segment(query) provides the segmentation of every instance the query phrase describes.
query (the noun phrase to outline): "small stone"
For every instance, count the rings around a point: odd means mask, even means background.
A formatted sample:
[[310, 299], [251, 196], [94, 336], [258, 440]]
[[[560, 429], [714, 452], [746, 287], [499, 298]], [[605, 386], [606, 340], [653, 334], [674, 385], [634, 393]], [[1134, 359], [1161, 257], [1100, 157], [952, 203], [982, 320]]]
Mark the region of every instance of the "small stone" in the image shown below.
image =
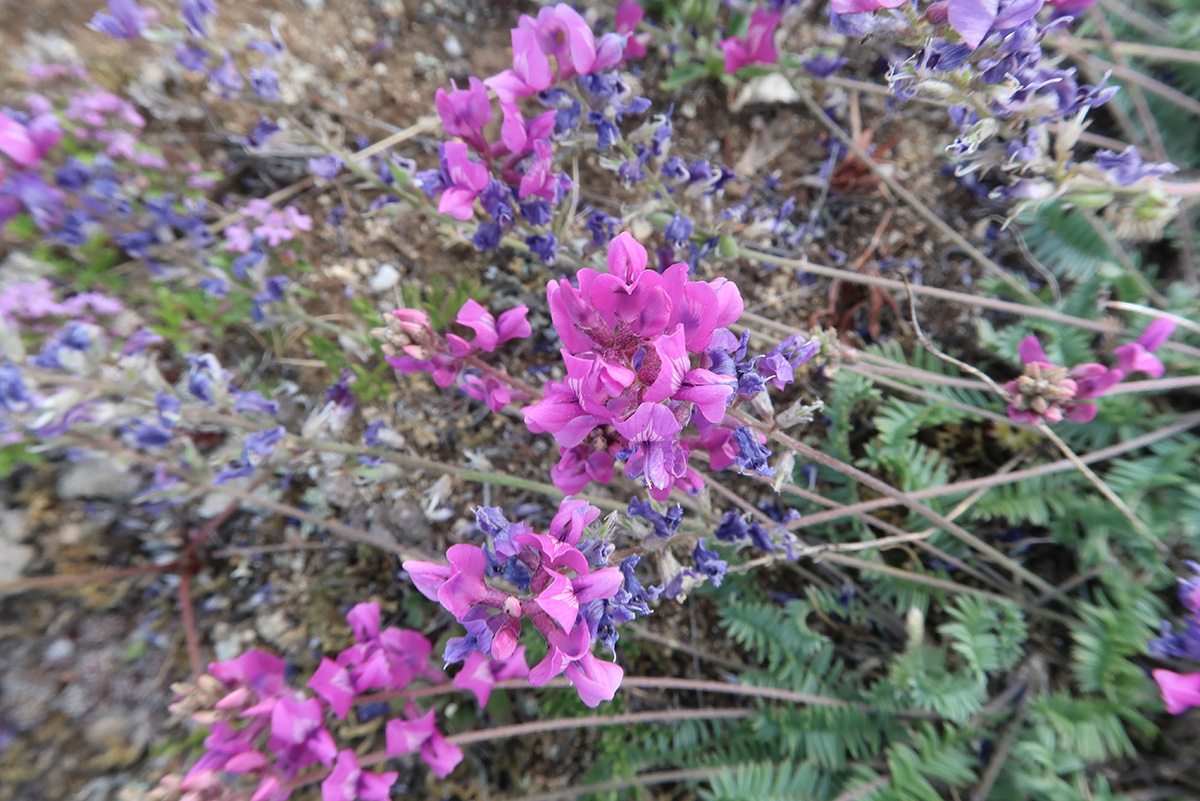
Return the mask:
[[401, 275], [394, 265], [387, 263], [381, 266], [369, 282], [370, 289], [374, 292], [382, 292], [390, 289], [396, 286], [399, 282]]
[[60, 500], [75, 500], [85, 498], [101, 499], [116, 502], [126, 502], [136, 496], [141, 489], [143, 482], [141, 477], [109, 459], [97, 458], [86, 458], [70, 466], [57, 481], [56, 488]]
[[75, 649], [74, 643], [70, 640], [66, 638], [58, 638], [48, 646], [43, 656], [43, 664], [49, 664], [60, 663], [69, 660], [74, 653]]
[[133, 728], [133, 722], [126, 716], [114, 713], [103, 715], [91, 721], [85, 728], [84, 736], [91, 744], [101, 747], [111, 747], [124, 744], [128, 741]]
[[453, 35], [448, 35], [443, 44], [446, 52], [450, 57], [455, 59], [460, 58], [464, 55], [464, 49], [457, 37]]

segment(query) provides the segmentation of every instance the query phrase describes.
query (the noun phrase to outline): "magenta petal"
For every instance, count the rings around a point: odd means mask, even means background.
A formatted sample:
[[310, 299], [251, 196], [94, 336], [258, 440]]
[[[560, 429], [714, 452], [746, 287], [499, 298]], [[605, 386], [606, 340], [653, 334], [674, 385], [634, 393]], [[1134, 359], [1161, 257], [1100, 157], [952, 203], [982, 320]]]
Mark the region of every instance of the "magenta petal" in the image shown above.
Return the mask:
[[223, 767], [224, 771], [235, 774], [241, 774], [256, 771], [268, 764], [267, 758], [260, 752], [251, 750], [240, 753], [230, 758]]
[[520, 637], [522, 625], [522, 618], [518, 616], [511, 616], [505, 615], [502, 623], [493, 636], [491, 652], [494, 658], [504, 660], [512, 657], [518, 649], [517, 643]]
[[549, 526], [550, 535], [571, 545], [577, 544], [585, 528], [599, 518], [600, 510], [592, 506], [584, 499], [563, 498], [558, 509]]
[[417, 751], [428, 738], [435, 732], [434, 717], [435, 711], [431, 709], [421, 717], [412, 720], [394, 719], [389, 721], [386, 726], [386, 755], [393, 756], [407, 754]]
[[1165, 367], [1160, 360], [1141, 344], [1135, 342], [1122, 345], [1114, 349], [1113, 353], [1117, 356], [1119, 369], [1126, 373], [1141, 372], [1145, 373], [1153, 378], [1161, 377], [1165, 372]]
[[681, 385], [689, 367], [688, 351], [685, 342], [685, 334], [683, 326], [679, 324], [670, 335], [660, 337], [654, 344], [661, 361], [660, 370], [652, 385], [647, 389], [642, 399], [644, 403], [657, 403], [673, 397]]
[[417, 589], [428, 599], [437, 601], [439, 589], [451, 575], [451, 569], [447, 566], [434, 563], [415, 560], [409, 560], [402, 563], [402, 567], [409, 575]]
[[1072, 422], [1079, 423], [1083, 423], [1090, 422], [1097, 415], [1098, 407], [1093, 404], [1082, 403], [1080, 404], [1073, 404], [1066, 412], [1065, 417]]
[[580, 698], [587, 706], [594, 708], [604, 701], [612, 700], [623, 678], [623, 669], [617, 664], [600, 660], [589, 652], [577, 661], [567, 666], [565, 670], [566, 677], [574, 683]]
[[1158, 683], [1163, 700], [1169, 713], [1177, 715], [1193, 707], [1200, 706], [1200, 672], [1188, 674], [1180, 674], [1164, 669], [1157, 669], [1152, 671], [1153, 678]]
[[576, 597], [572, 585], [572, 581], [556, 571], [546, 569], [545, 574], [550, 577], [550, 583], [539, 593], [535, 599], [540, 608], [556, 622], [564, 631], [570, 629], [575, 623], [579, 610], [579, 602]]
[[319, 667], [307, 684], [310, 689], [328, 702], [338, 718], [345, 718], [352, 705], [355, 694], [349, 671], [332, 660], [324, 657]]
[[457, 544], [448, 549], [447, 556], [455, 571], [439, 589], [437, 599], [443, 606], [460, 620], [477, 604], [488, 596], [488, 589], [484, 583], [483, 577], [486, 566], [486, 557], [481, 549], [476, 546]]
[[322, 797], [323, 801], [355, 801], [359, 798], [358, 789], [361, 772], [355, 753], [348, 748], [338, 753], [336, 763], [330, 774], [321, 784]]
[[359, 777], [358, 794], [359, 801], [389, 801], [391, 796], [390, 790], [398, 778], [398, 772], [392, 771], [377, 774], [370, 771], [362, 771]]
[[347, 614], [346, 618], [358, 642], [365, 642], [378, 636], [380, 628], [381, 609], [379, 603], [358, 603]]
[[519, 27], [511, 30], [511, 39], [513, 54], [514, 74], [532, 90], [528, 94], [547, 88], [553, 80], [548, 58], [538, 44], [536, 34], [527, 28]]
[[1051, 364], [1043, 349], [1037, 337], [1032, 335], [1023, 339], [1019, 345], [1018, 352], [1022, 361], [1025, 365], [1035, 362], [1046, 364]]
[[1154, 352], [1166, 342], [1172, 334], [1176, 326], [1175, 321], [1169, 318], [1162, 317], [1154, 320], [1141, 335], [1137, 338], [1136, 343], [1142, 346], [1147, 352]]
[[610, 242], [607, 254], [608, 272], [619, 279], [628, 286], [632, 285], [645, 271], [648, 259], [647, 250], [628, 232], [623, 232]]
[[707, 370], [697, 369], [688, 372], [681, 388], [672, 396], [677, 400], [694, 403], [702, 416], [711, 423], [718, 424], [723, 420], [727, 409], [727, 402], [734, 391], [733, 385], [722, 382], [722, 377]]
[[494, 351], [497, 343], [497, 323], [493, 315], [473, 299], [468, 299], [460, 309], [456, 318], [457, 323], [473, 329], [477, 335], [473, 344], [485, 351], [490, 352]]
[[523, 304], [501, 314], [497, 322], [497, 333], [498, 337], [497, 344], [502, 344], [512, 339], [525, 338], [531, 336], [532, 332], [531, 326], [527, 319], [528, 307]]
[[580, 575], [571, 581], [576, 600], [580, 604], [584, 604], [596, 599], [609, 598], [616, 594], [624, 582], [624, 578], [619, 568], [614, 567], [600, 569], [585, 575]]
[[442, 779], [446, 778], [463, 759], [463, 753], [460, 747], [448, 742], [440, 732], [434, 730], [433, 734], [424, 743], [421, 748], [421, 755], [436, 777]]
[[492, 660], [477, 651], [469, 656], [460, 672], [455, 676], [453, 683], [455, 687], [472, 692], [476, 697], [481, 708], [486, 706], [495, 681], [492, 669]]

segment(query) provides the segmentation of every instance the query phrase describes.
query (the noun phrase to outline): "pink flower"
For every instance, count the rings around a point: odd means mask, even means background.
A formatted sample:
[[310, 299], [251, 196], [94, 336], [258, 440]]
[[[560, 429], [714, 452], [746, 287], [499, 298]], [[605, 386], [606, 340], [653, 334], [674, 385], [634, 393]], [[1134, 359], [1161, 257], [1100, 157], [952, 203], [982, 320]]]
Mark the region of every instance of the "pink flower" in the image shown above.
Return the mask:
[[1169, 713], [1177, 715], [1182, 713], [1193, 707], [1200, 706], [1200, 672], [1188, 674], [1179, 674], [1163, 669], [1156, 669], [1151, 672], [1154, 680], [1158, 683], [1163, 700]]
[[419, 711], [411, 702], [405, 709], [406, 719], [396, 719], [389, 721], [386, 727], [386, 752], [389, 757], [420, 751], [422, 757], [438, 778], [446, 778], [463, 758], [461, 747], [448, 743], [434, 725], [434, 709], [419, 717]]
[[725, 54], [725, 73], [733, 74], [746, 65], [754, 63], [776, 63], [778, 55], [773, 42], [775, 30], [781, 19], [782, 14], [770, 12], [758, 7], [753, 14], [745, 37], [731, 37], [720, 41], [719, 45]]
[[644, 17], [644, 11], [639, 3], [634, 0], [625, 0], [617, 6], [615, 14], [615, 29], [617, 33], [627, 35], [624, 53], [624, 59], [643, 58], [648, 54], [641, 36], [635, 35], [636, 27]]
[[528, 307], [523, 304], [501, 314], [498, 320], [475, 300], [469, 299], [461, 308], [456, 318], [457, 323], [473, 329], [477, 334], [472, 346], [490, 353], [509, 340], [531, 336], [532, 330], [527, 318]]
[[528, 677], [530, 670], [526, 661], [524, 646], [519, 646], [508, 659], [492, 659], [477, 651], [468, 657], [459, 673], [455, 676], [453, 684], [460, 689], [468, 690], [474, 694], [481, 708], [486, 706], [495, 683], [506, 679]]
[[[536, 34], [531, 27], [522, 26], [511, 30], [511, 38], [513, 54], [513, 69], [504, 71], [484, 81], [485, 85], [494, 90], [502, 103], [514, 103], [517, 99], [531, 95], [549, 87], [554, 80], [546, 54], [539, 47]], [[530, 19], [522, 14], [522, 21]]]
[[323, 801], [389, 801], [390, 789], [398, 777], [398, 772], [393, 771], [378, 774], [360, 769], [356, 753], [348, 748], [338, 753], [336, 763], [331, 773], [321, 784]]
[[542, 139], [534, 142], [533, 147], [534, 155], [520, 181], [518, 195], [520, 199], [524, 199], [532, 195], [548, 201], [553, 201], [557, 193], [558, 182], [552, 171], [553, 152], [549, 140]]
[[225, 241], [224, 246], [224, 250], [245, 254], [253, 247], [254, 240], [253, 236], [244, 225], [239, 223], [230, 226], [224, 230]]
[[31, 138], [27, 129], [24, 125], [0, 112], [0, 152], [9, 157], [13, 162], [22, 167], [32, 167], [40, 160], [41, 154]]
[[597, 659], [590, 651], [590, 641], [587, 627], [581, 625], [564, 634], [551, 636], [548, 655], [532, 669], [529, 676], [530, 685], [541, 686], [556, 676], [565, 673], [575, 686], [581, 700], [590, 707], [595, 708], [600, 702], [612, 699], [623, 677], [623, 669], [618, 665]]
[[329, 658], [323, 658], [319, 667], [306, 685], [316, 694], [327, 701], [338, 718], [345, 718], [357, 694], [348, 670]]
[[469, 159], [467, 145], [461, 142], [447, 142], [444, 146], [446, 165], [446, 172], [451, 184], [443, 193], [439, 201], [438, 213], [447, 214], [461, 221], [469, 220], [474, 214], [474, 200], [487, 185], [489, 180], [489, 173], [486, 165], [474, 162]]
[[545, 55], [554, 58], [559, 71], [558, 78], [564, 80], [574, 76], [588, 74], [593, 71], [596, 57], [596, 42], [590, 26], [575, 10], [565, 3], [559, 3], [553, 6], [540, 8], [536, 23], [526, 16], [521, 17], [519, 24], [524, 27], [530, 27], [534, 32], [538, 46]]
[[1136, 372], [1143, 372], [1155, 379], [1161, 377], [1165, 371], [1164, 365], [1152, 354], [1168, 340], [1175, 328], [1175, 322], [1169, 318], [1161, 317], [1153, 321], [1135, 342], [1119, 346], [1112, 351], [1118, 358], [1118, 369], [1127, 375]]
[[1019, 354], [1025, 367], [1023, 375], [1004, 386], [1011, 399], [1006, 411], [1014, 421], [1035, 425], [1044, 420], [1052, 424], [1065, 419], [1079, 423], [1088, 422], [1096, 416], [1097, 408], [1094, 404], [1078, 403], [1077, 399], [1099, 397], [1123, 377], [1123, 371], [1109, 369], [1097, 363], [1079, 365], [1069, 370], [1051, 364], [1036, 336], [1028, 336], [1019, 344]]
[[487, 90], [482, 81], [473, 76], [469, 78], [468, 89], [461, 89], [451, 80], [452, 90], [448, 93], [440, 87], [435, 94], [435, 104], [447, 135], [460, 137], [478, 152], [486, 151], [487, 143], [483, 133], [484, 129], [493, 118], [493, 114]]

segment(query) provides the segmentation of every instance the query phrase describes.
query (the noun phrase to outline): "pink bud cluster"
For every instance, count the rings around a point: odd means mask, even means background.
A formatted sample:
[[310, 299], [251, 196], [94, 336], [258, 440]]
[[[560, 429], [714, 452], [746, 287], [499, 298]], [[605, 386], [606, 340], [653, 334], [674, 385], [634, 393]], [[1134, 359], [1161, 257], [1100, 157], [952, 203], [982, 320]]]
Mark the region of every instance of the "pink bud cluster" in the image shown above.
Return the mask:
[[400, 373], [429, 372], [439, 387], [447, 387], [457, 383], [467, 395], [485, 402], [492, 411], [498, 411], [510, 402], [524, 397], [523, 393], [515, 392], [492, 371], [468, 372], [467, 358], [475, 358], [481, 353], [491, 353], [510, 340], [529, 337], [533, 331], [527, 319], [528, 307], [521, 305], [503, 313], [497, 318], [472, 299], [463, 304], [456, 317], [457, 323], [473, 330], [476, 336], [470, 342], [454, 333], [438, 334], [433, 328], [429, 316], [421, 310], [408, 308], [394, 310], [386, 328], [373, 329], [372, 334], [381, 340], [387, 361]]
[[[615, 597], [626, 579], [618, 567], [593, 568], [584, 552], [578, 547], [583, 529], [599, 516], [599, 511], [585, 502], [565, 498], [547, 534], [537, 534], [525, 527], [515, 528], [508, 540], [497, 543], [496, 557], [517, 560], [528, 573], [527, 592], [520, 595], [488, 585], [489, 558], [482, 547], [456, 543], [447, 550], [448, 565], [411, 560], [402, 564], [422, 594], [438, 602], [468, 628], [468, 640], [475, 653], [487, 655], [502, 664], [519, 655], [518, 643], [524, 619], [528, 619], [550, 646], [546, 657], [529, 671], [529, 684], [539, 687], [562, 673], [574, 684], [581, 700], [591, 708], [613, 697], [624, 675], [621, 666], [600, 660], [591, 652], [592, 636], [581, 609], [586, 603]], [[472, 655], [463, 671], [474, 681], [482, 678], [481, 661]]]
[[1006, 384], [1005, 388], [1010, 397], [1007, 412], [1010, 418], [1019, 423], [1036, 424], [1041, 422], [1056, 423], [1064, 419], [1079, 423], [1090, 422], [1098, 411], [1096, 404], [1079, 402], [1100, 397], [1129, 375], [1140, 371], [1156, 379], [1164, 373], [1165, 367], [1153, 354], [1172, 334], [1176, 323], [1168, 318], [1157, 318], [1135, 342], [1120, 345], [1112, 351], [1118, 360], [1117, 367], [1110, 368], [1098, 363], [1086, 363], [1069, 369], [1052, 364], [1035, 336], [1026, 337], [1019, 345], [1019, 354], [1024, 365], [1024, 372], [1020, 377]]
[[[474, 215], [474, 201], [485, 193], [495, 174], [501, 186], [511, 189], [519, 200], [556, 202], [572, 185], [567, 175], [552, 173], [551, 137], [554, 132], [556, 112], [552, 109], [526, 119], [517, 102], [569, 79], [613, 69], [625, 59], [645, 52], [640, 43], [628, 36], [642, 16], [626, 2], [618, 12], [619, 32], [606, 33], [597, 40], [586, 20], [567, 4], [561, 3], [540, 9], [536, 19], [522, 14], [517, 27], [511, 30], [514, 66], [484, 80], [471, 76], [467, 88], [438, 89], [435, 101], [447, 135], [461, 139], [441, 146], [439, 175], [419, 179], [431, 194], [439, 196], [438, 212], [466, 221]], [[493, 190], [493, 197], [484, 196], [485, 207], [498, 224], [509, 212], [508, 195]], [[498, 137], [490, 142], [484, 130], [494, 118], [488, 88], [496, 93], [503, 118]], [[498, 203], [505, 211], [496, 213]], [[472, 150], [479, 161], [471, 160]]]
[[[676, 484], [696, 490], [703, 482], [688, 465], [691, 447], [723, 446], [729, 442], [728, 432], [721, 436], [727, 408], [737, 381], [691, 363], [705, 352], [717, 331], [739, 319], [744, 307], [737, 286], [722, 277], [709, 282], [689, 280], [687, 264], [676, 263], [660, 274], [647, 269], [647, 250], [628, 233], [622, 233], [609, 244], [607, 275], [586, 267], [578, 272], [578, 287], [565, 280], [548, 282], [548, 297], [553, 322], [563, 343], [567, 380], [549, 383], [544, 399], [525, 408], [524, 415], [531, 432], [551, 432], [560, 446], [560, 462], [551, 474], [556, 485], [566, 493], [578, 492], [589, 480], [610, 481], [615, 459], [626, 459], [626, 475], [644, 480], [654, 499], [664, 500]], [[701, 436], [685, 440], [681, 432], [694, 419]]]
[[[171, 710], [210, 727], [205, 753], [184, 776], [168, 775], [149, 796], [150, 801], [203, 801], [227, 797], [229, 776], [246, 776], [258, 781], [250, 801], [283, 801], [293, 792], [290, 783], [305, 769], [319, 764], [331, 768], [322, 785], [322, 801], [387, 801], [397, 772], [374, 773], [361, 768], [354, 750], [339, 749], [326, 723], [329, 712], [343, 719], [361, 694], [370, 691], [402, 691], [418, 677], [431, 681], [443, 680], [443, 673], [429, 661], [432, 644], [417, 631], [380, 627], [381, 610], [377, 603], [361, 603], [347, 614], [356, 642], [332, 659], [326, 657], [307, 685], [316, 697], [288, 685], [284, 660], [256, 649], [228, 661], [213, 663], [195, 687], [179, 686], [180, 698]], [[418, 753], [438, 777], [446, 777], [462, 759], [462, 749], [448, 742], [434, 725], [434, 710], [423, 713], [410, 701], [401, 716], [386, 725], [386, 756]], [[507, 661], [470, 663], [455, 680], [455, 685], [471, 691], [484, 702], [496, 680], [529, 674], [522, 649], [515, 649]]]

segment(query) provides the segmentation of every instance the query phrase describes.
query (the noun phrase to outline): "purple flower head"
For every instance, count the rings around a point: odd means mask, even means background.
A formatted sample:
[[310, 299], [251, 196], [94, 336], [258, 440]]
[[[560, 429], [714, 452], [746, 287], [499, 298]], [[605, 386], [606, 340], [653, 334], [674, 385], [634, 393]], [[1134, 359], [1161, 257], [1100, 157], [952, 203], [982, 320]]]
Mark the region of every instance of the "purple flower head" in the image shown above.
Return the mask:
[[309, 159], [308, 164], [309, 169], [318, 177], [327, 180], [332, 180], [336, 178], [344, 167], [344, 162], [340, 157], [334, 154], [327, 154], [323, 156]]
[[1074, 422], [1087, 422], [1094, 418], [1098, 408], [1093, 404], [1079, 403], [1075, 400], [1098, 397], [1122, 379], [1125, 374], [1119, 369], [1111, 370], [1097, 363], [1079, 365], [1069, 370], [1051, 364], [1036, 336], [1029, 336], [1020, 343], [1019, 354], [1025, 367], [1023, 375], [1004, 385], [1011, 399], [1007, 409], [1009, 417], [1017, 422], [1035, 425], [1044, 420], [1049, 423], [1058, 422], [1065, 418]]
[[210, 70], [208, 74], [210, 88], [215, 92], [226, 98], [240, 91], [243, 85], [243, 80], [240, 73], [234, 64], [230, 54], [227, 50], [223, 55], [223, 59], [220, 65]]
[[133, 0], [107, 0], [108, 13], [97, 12], [87, 26], [118, 40], [126, 40], [139, 37], [148, 23], [157, 18], [158, 14], [154, 10], [141, 7]]
[[738, 453], [736, 458], [739, 469], [744, 473], [753, 473], [764, 476], [772, 476], [774, 472], [767, 462], [772, 452], [763, 445], [764, 437], [743, 426], [738, 426], [733, 433], [733, 438], [738, 448]]
[[1194, 617], [1187, 620], [1185, 630], [1177, 634], [1173, 632], [1170, 623], [1163, 621], [1162, 636], [1150, 640], [1148, 644], [1150, 655], [1157, 659], [1180, 658], [1195, 660], [1200, 660], [1200, 621]]
[[278, 73], [269, 68], [249, 68], [249, 81], [251, 88], [260, 99], [267, 102], [273, 102], [278, 100], [280, 91]]
[[1177, 171], [1178, 166], [1168, 163], [1145, 163], [1137, 149], [1131, 146], [1119, 154], [1110, 150], [1098, 150], [1094, 156], [1094, 160], [1099, 167], [1107, 172], [1122, 186], [1129, 186], [1146, 177], [1154, 178]]
[[680, 247], [686, 244], [691, 237], [694, 227], [694, 223], [690, 218], [683, 216], [677, 211], [674, 216], [668, 223], [664, 229], [664, 235], [669, 243], [676, 247]]

